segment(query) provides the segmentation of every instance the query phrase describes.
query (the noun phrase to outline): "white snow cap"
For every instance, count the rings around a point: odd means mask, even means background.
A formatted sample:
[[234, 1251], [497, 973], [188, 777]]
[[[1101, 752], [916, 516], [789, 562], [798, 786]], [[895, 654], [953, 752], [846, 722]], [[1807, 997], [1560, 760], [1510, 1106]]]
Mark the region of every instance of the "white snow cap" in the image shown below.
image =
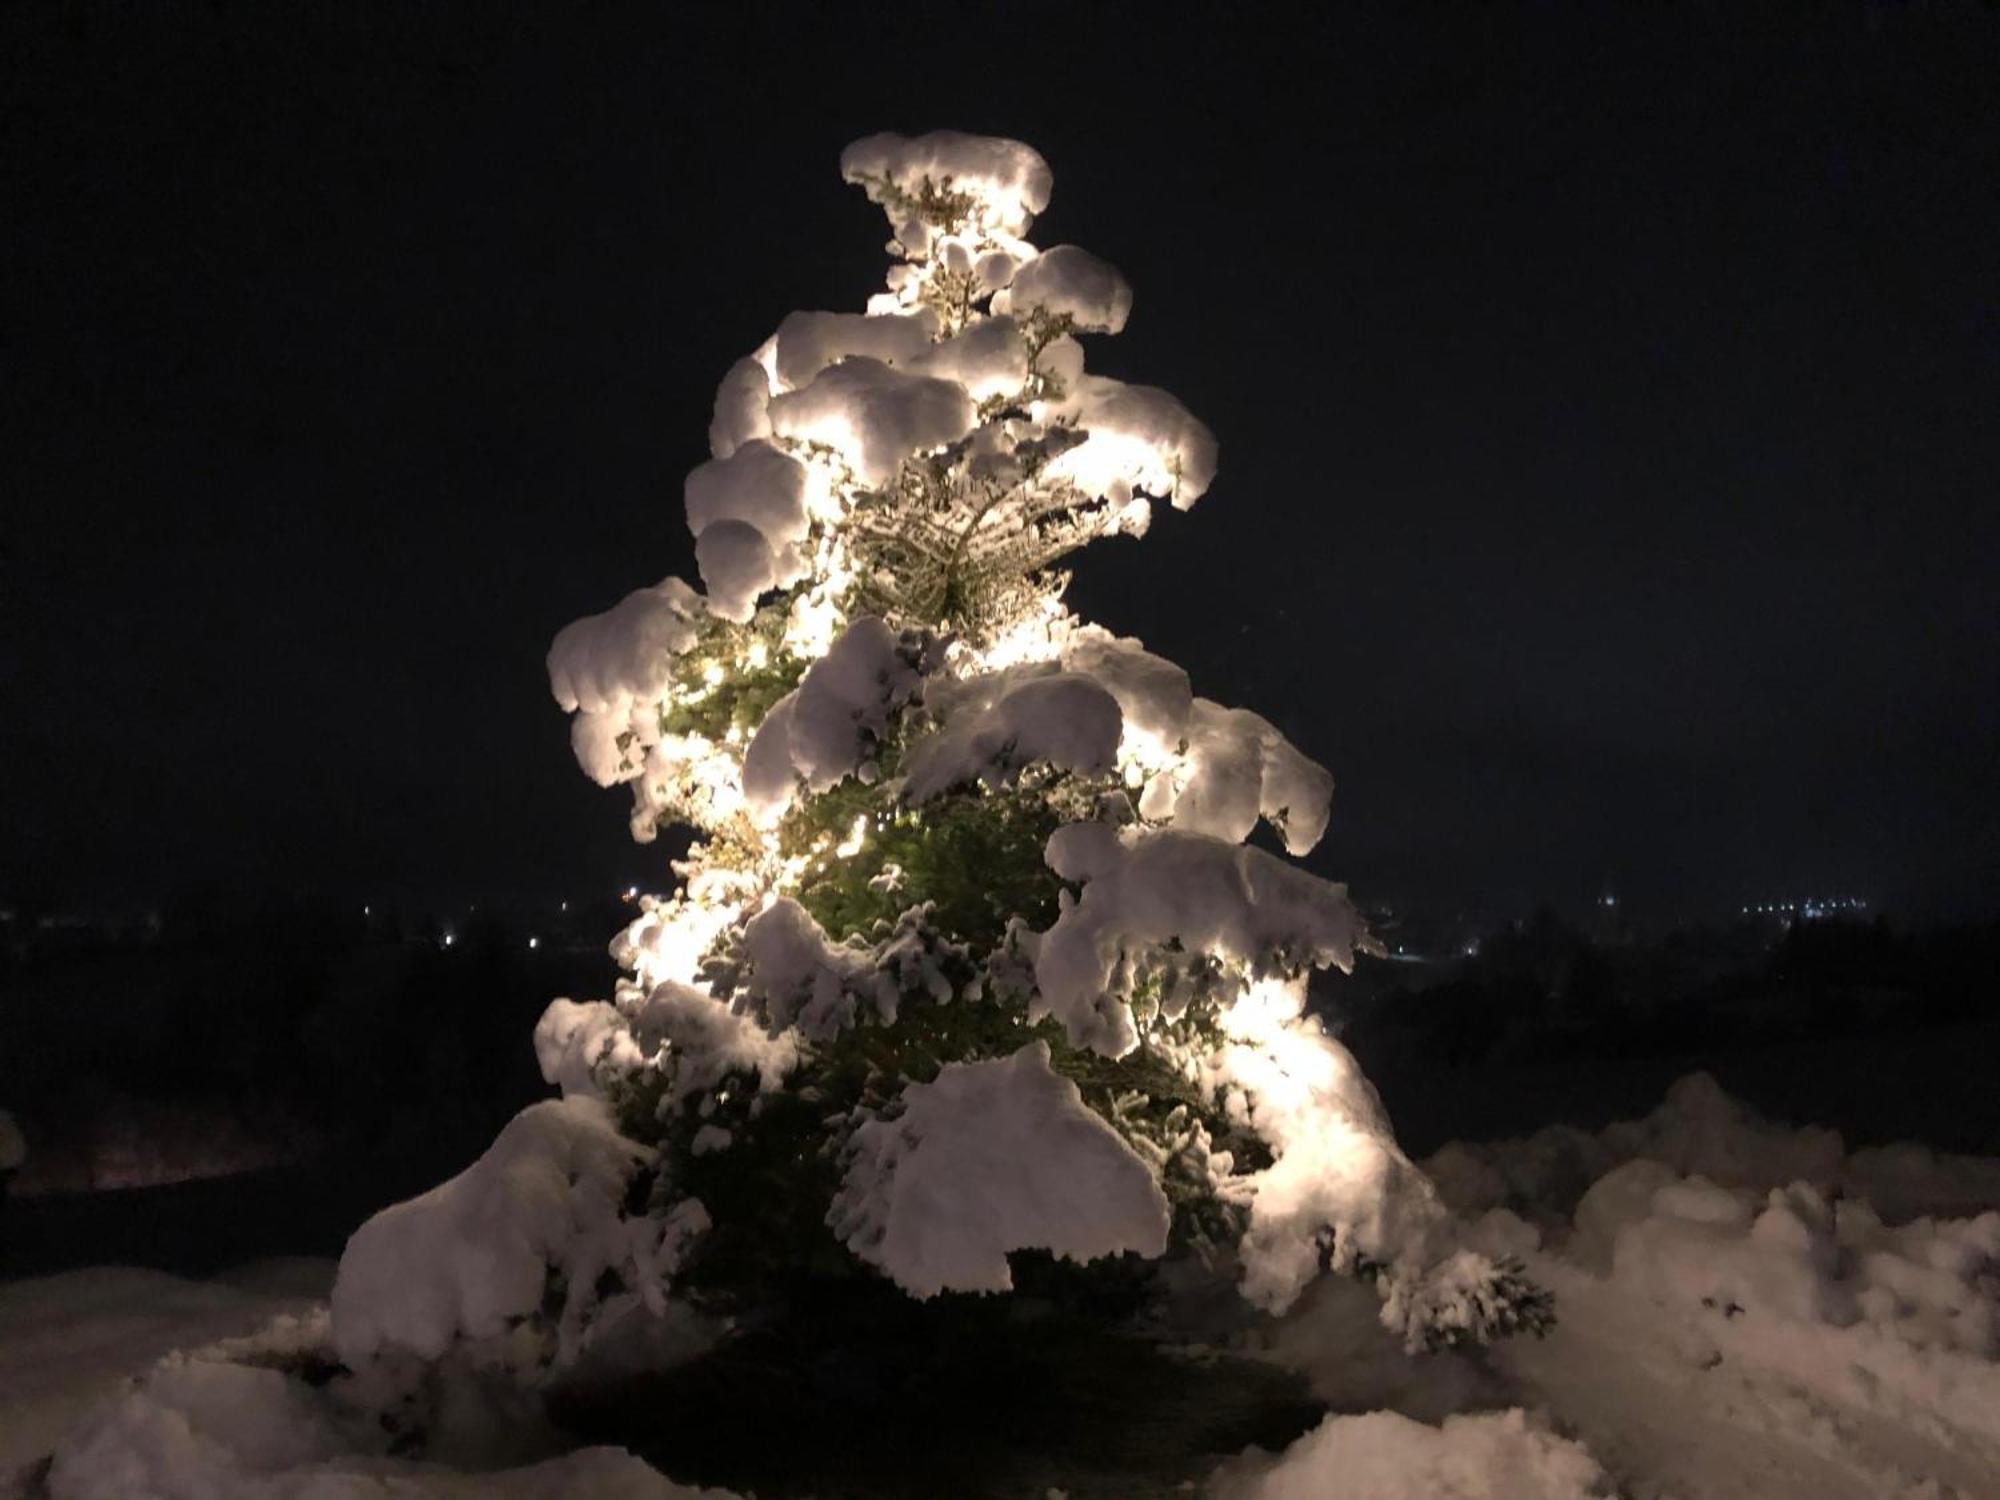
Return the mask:
[[799, 772], [790, 749], [790, 731], [798, 694], [796, 689], [776, 702], [768, 711], [745, 753], [742, 777], [745, 802], [754, 816], [767, 823], [782, 815], [796, 793]]
[[[835, 943], [798, 901], [781, 896], [743, 925], [742, 968], [732, 1003], [740, 1010], [749, 1009], [788, 1041], [794, 1031], [808, 1043], [824, 1043], [848, 1027], [873, 1021], [894, 1024], [905, 996], [921, 996], [941, 1005], [960, 997], [953, 970], [961, 969], [967, 957], [964, 947], [940, 936], [929, 923], [929, 907], [921, 904], [905, 909], [887, 933]], [[894, 885], [878, 876], [871, 886], [885, 891]]]
[[754, 617], [757, 599], [767, 590], [796, 582], [808, 568], [802, 551], [794, 546], [774, 546], [764, 533], [746, 521], [726, 520], [709, 525], [696, 540], [697, 565], [708, 588], [708, 604], [715, 614], [740, 624]]
[[849, 1248], [920, 1299], [945, 1291], [1001, 1292], [1013, 1286], [1006, 1256], [1010, 1251], [1040, 1247], [1077, 1262], [1128, 1251], [1153, 1258], [1165, 1252], [1171, 1216], [1168, 1203], [1150, 1168], [1083, 1100], [1075, 1083], [1054, 1073], [1047, 1044], [1036, 1040], [1005, 1059], [946, 1065], [933, 1082], [906, 1087], [900, 1116], [866, 1122], [853, 1136], [848, 1168], [828, 1220]]
[[1132, 948], [1178, 940], [1183, 947], [1236, 961], [1253, 970], [1334, 966], [1351, 971], [1354, 951], [1367, 932], [1341, 884], [1332, 884], [1254, 848], [1182, 830], [1120, 830], [1103, 823], [1078, 823], [1056, 830], [1046, 848], [1047, 863], [1063, 880], [1084, 883], [1082, 899], [1068, 906], [1044, 936], [1035, 962], [1039, 1011], [1061, 1020], [1073, 1042], [1116, 1058], [1137, 1045], [1130, 1005], [1111, 990], [1119, 959]]
[[977, 414], [965, 388], [953, 381], [904, 373], [876, 359], [856, 355], [821, 371], [805, 388], [773, 397], [768, 409], [772, 430], [781, 437], [824, 444], [841, 454], [862, 484], [878, 488], [888, 482], [908, 457], [956, 442], [973, 429]]
[[723, 459], [712, 459], [690, 472], [684, 486], [687, 521], [697, 539], [696, 557], [714, 612], [738, 623], [751, 619], [758, 596], [768, 589], [795, 581], [806, 569], [804, 557], [796, 545], [805, 539], [810, 525], [805, 504], [806, 470], [801, 463], [759, 438], [744, 443]]
[[561, 998], [552, 1001], [535, 1027], [533, 1041], [543, 1080], [560, 1088], [565, 1095], [599, 1095], [601, 1071], [624, 1073], [644, 1061], [620, 1012], [612, 1005], [604, 1001], [576, 1002]]
[[1067, 478], [1091, 495], [1108, 496], [1130, 490], [1170, 499], [1176, 509], [1188, 510], [1212, 484], [1218, 463], [1215, 436], [1172, 395], [1155, 387], [1129, 385], [1104, 377], [1081, 375], [1068, 396], [1051, 409], [1051, 415], [1090, 433], [1086, 441], [1060, 455], [1047, 470], [1052, 478]]
[[1118, 334], [1124, 328], [1132, 306], [1132, 290], [1117, 268], [1078, 246], [1062, 245], [1050, 248], [1018, 269], [1008, 287], [994, 296], [993, 311], [1023, 316], [1038, 309], [1050, 317], [1067, 317], [1078, 331]]
[[718, 387], [709, 432], [710, 452], [717, 458], [726, 458], [745, 442], [771, 435], [767, 407], [771, 393], [771, 373], [757, 356], [747, 356], [731, 366]]
[[745, 522], [760, 531], [774, 547], [803, 540], [810, 526], [805, 504], [806, 468], [795, 459], [763, 440], [749, 440], [733, 449], [730, 457], [703, 462], [688, 474], [684, 487], [686, 515], [691, 532], [698, 538], [712, 525], [729, 520]]
[[633, 591], [610, 610], [572, 622], [557, 634], [546, 657], [552, 691], [561, 708], [594, 712], [628, 708], [635, 701], [657, 701], [666, 691], [673, 658], [692, 646], [705, 602], [679, 578], [669, 578], [658, 585]]
[[918, 804], [956, 788], [979, 782], [995, 787], [1011, 784], [1028, 764], [1042, 763], [1086, 775], [1104, 774], [1114, 767], [1121, 737], [1122, 715], [1116, 698], [1088, 676], [1038, 667], [994, 673], [933, 689], [928, 705], [943, 721], [943, 728], [913, 744], [905, 758], [906, 797]]
[[785, 317], [776, 336], [774, 364], [777, 382], [783, 390], [796, 390], [808, 384], [820, 371], [849, 357], [863, 356], [893, 365], [904, 364], [929, 350], [939, 329], [935, 312], [921, 307], [906, 314], [869, 315], [826, 311], [796, 311]]
[[1299, 857], [1311, 851], [1327, 827], [1333, 782], [1331, 773], [1302, 754], [1268, 721], [1248, 710], [1226, 708], [1204, 699], [1194, 700], [1187, 730], [1187, 779], [1176, 795], [1167, 781], [1156, 783], [1142, 809], [1148, 817], [1171, 817], [1176, 827], [1240, 843], [1249, 836], [1261, 814], [1280, 832], [1288, 853]]
[[[1379, 1099], [1351, 1054], [1304, 1011], [1304, 984], [1261, 980], [1250, 986], [1220, 1017], [1225, 1043], [1210, 1061], [1211, 1079], [1273, 1149], [1273, 1163], [1250, 1177], [1251, 1213], [1240, 1247], [1244, 1297], [1273, 1312], [1283, 1312], [1321, 1271], [1330, 1242], [1339, 1256], [1363, 1255], [1396, 1273], [1390, 1285], [1402, 1303], [1383, 1309], [1383, 1321], [1393, 1325], [1412, 1297], [1433, 1297], [1450, 1289], [1454, 1263], [1438, 1264], [1446, 1213], [1433, 1186], [1399, 1149]], [[1491, 1269], [1475, 1259], [1464, 1270]]]
[[[855, 1021], [856, 1001], [852, 990], [871, 979], [874, 967], [868, 954], [833, 943], [802, 905], [784, 896], [746, 922], [743, 935], [748, 987], [763, 1004], [772, 1026], [795, 1026], [808, 1041], [824, 1041]], [[893, 1003], [885, 1019], [894, 1020]]]
[[1149, 736], [1160, 746], [1171, 747], [1183, 738], [1193, 702], [1189, 679], [1181, 667], [1144, 649], [1137, 639], [1117, 637], [1096, 625], [1082, 625], [1072, 630], [1062, 647], [1061, 660], [1065, 669], [1086, 674], [1106, 689], [1117, 701], [1127, 728]]
[[941, 342], [908, 365], [913, 372], [953, 381], [965, 387], [972, 401], [979, 402], [1018, 391], [1027, 378], [1029, 367], [1027, 349], [1019, 328], [1013, 319], [1002, 316], [986, 319]]
[[908, 644], [878, 617], [865, 616], [852, 622], [823, 658], [814, 663], [797, 688], [771, 709], [754, 737], [745, 758], [744, 793], [754, 813], [768, 820], [787, 806], [800, 778], [815, 792], [825, 791], [859, 768], [894, 708], [915, 694], [922, 680]]
[[673, 1073], [667, 1100], [676, 1103], [710, 1089], [732, 1074], [754, 1079], [758, 1088], [776, 1090], [800, 1061], [797, 1036], [770, 1034], [752, 1017], [739, 1014], [728, 1005], [691, 985], [668, 979], [654, 988], [632, 1014], [631, 1026], [640, 1046], [651, 1055], [664, 1047]]
[[1036, 215], [1048, 207], [1053, 177], [1045, 160], [1032, 148], [1018, 141], [936, 130], [913, 138], [887, 132], [869, 136], [850, 144], [840, 156], [843, 179], [864, 187], [870, 199], [883, 206], [893, 228], [900, 232], [907, 220], [907, 206], [895, 200], [917, 195], [926, 185], [970, 195], [979, 225], [1017, 236], [1025, 233]]

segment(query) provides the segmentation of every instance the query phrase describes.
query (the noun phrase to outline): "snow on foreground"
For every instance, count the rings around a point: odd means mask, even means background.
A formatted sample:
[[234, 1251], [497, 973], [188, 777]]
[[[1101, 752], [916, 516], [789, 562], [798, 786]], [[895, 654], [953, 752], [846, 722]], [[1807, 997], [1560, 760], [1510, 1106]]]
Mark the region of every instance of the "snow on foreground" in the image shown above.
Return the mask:
[[334, 1264], [322, 1261], [262, 1262], [199, 1284], [151, 1270], [110, 1267], [0, 1283], [0, 1481], [48, 1452], [107, 1389], [177, 1348], [251, 1333], [279, 1315], [304, 1313], [326, 1298]]
[[728, 1493], [676, 1485], [625, 1452], [597, 1447], [511, 1468], [466, 1470], [393, 1458], [383, 1413], [328, 1398], [319, 1383], [300, 1374], [329, 1351], [326, 1300], [334, 1272], [332, 1262], [293, 1261], [258, 1264], [205, 1283], [153, 1271], [112, 1267], [0, 1284], [0, 1498], [52, 1496], [64, 1500], [477, 1500], [732, 1500]]
[[[1559, 1324], [1549, 1337], [1473, 1354], [1411, 1355], [1378, 1324], [1366, 1288], [1324, 1281], [1290, 1314], [1226, 1334], [1239, 1348], [1301, 1371], [1330, 1415], [1279, 1454], [1248, 1451], [1182, 1492], [1222, 1500], [1542, 1500], [1615, 1495], [1696, 1500], [2000, 1499], [2000, 1159], [1944, 1158], [1916, 1145], [1849, 1153], [1835, 1133], [1766, 1123], [1700, 1075], [1680, 1081], [1652, 1115], [1592, 1134], [1557, 1126], [1521, 1141], [1449, 1146], [1426, 1165], [1491, 1252], [1518, 1254], [1558, 1296]], [[425, 1463], [393, 1455], [390, 1380], [338, 1373], [323, 1309], [325, 1271], [203, 1285], [119, 1269], [0, 1285], [0, 1474], [56, 1450], [30, 1494], [77, 1497], [596, 1496], [728, 1500], [728, 1491], [687, 1489], [619, 1450], [494, 1449], [493, 1393], [461, 1367], [453, 1441], [433, 1432]], [[236, 1334], [277, 1315], [259, 1335], [159, 1358], [161, 1349]], [[969, 1493], [966, 1476], [937, 1475], [938, 1494]], [[1044, 1500], [1065, 1478], [1055, 1474], [1024, 1500]]]
[[1209, 1486], [1213, 1500], [1456, 1500], [1462, 1497], [1517, 1497], [1523, 1500], [1585, 1500], [1608, 1493], [1608, 1479], [1585, 1448], [1532, 1425], [1522, 1411], [1448, 1417], [1436, 1428], [1387, 1411], [1344, 1417], [1331, 1416], [1273, 1461], [1253, 1454], [1220, 1469]]
[[2000, 1159], [1942, 1156], [1915, 1144], [1847, 1153], [1837, 1132], [1775, 1126], [1728, 1097], [1708, 1074], [1680, 1079], [1653, 1114], [1591, 1134], [1558, 1125], [1523, 1140], [1446, 1147], [1425, 1165], [1454, 1209], [1476, 1214], [1489, 1241], [1513, 1243], [1557, 1300], [1560, 1325], [1543, 1344], [1517, 1342], [1496, 1354], [1496, 1365], [1520, 1389], [1556, 1413], [1636, 1496], [2000, 1497]]

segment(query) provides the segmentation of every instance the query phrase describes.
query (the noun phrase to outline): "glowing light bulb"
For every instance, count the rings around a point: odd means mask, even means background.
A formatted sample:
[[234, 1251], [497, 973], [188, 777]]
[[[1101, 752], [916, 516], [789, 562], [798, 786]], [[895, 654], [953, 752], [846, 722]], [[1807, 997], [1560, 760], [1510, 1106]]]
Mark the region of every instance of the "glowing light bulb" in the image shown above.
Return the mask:
[[769, 656], [768, 649], [763, 642], [753, 642], [748, 650], [746, 658], [749, 665], [753, 670], [764, 668], [767, 664]]
[[711, 688], [718, 686], [723, 682], [725, 674], [721, 666], [717, 663], [710, 662], [703, 670], [703, 681]]
[[863, 844], [867, 826], [866, 815], [861, 815], [856, 818], [848, 837], [834, 848], [833, 853], [842, 858], [848, 858], [859, 852]]

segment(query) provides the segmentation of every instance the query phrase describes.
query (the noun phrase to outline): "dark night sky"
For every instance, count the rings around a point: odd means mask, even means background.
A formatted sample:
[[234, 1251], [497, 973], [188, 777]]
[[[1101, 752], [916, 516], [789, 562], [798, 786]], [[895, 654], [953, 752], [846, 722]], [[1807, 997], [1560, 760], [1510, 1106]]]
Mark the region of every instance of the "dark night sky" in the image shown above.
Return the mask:
[[1035, 238], [1082, 243], [1123, 267], [1138, 293], [1128, 334], [1091, 344], [1096, 369], [1174, 389], [1221, 437], [1222, 477], [1195, 511], [1085, 555], [1073, 602], [1188, 667], [1201, 693], [1262, 710], [1336, 770], [1335, 828], [1313, 863], [1371, 895], [1499, 907], [1616, 886], [1655, 911], [1849, 890], [1901, 909], [1991, 909], [2000, 890], [2000, 495], [2000, 12], [1972, 7], [1340, 7], [1284, 24], [1235, 10], [1056, 6], [693, 11], [664, 6], [108, 6], [20, 3], [0, 18], [0, 449], [9, 486], [0, 581], [0, 897], [154, 899], [193, 881], [328, 892], [564, 892], [665, 875], [623, 836], [623, 799], [580, 778], [540, 669], [553, 630], [691, 562], [678, 485], [701, 457], [714, 380], [794, 307], [858, 308], [884, 269], [880, 213], [837, 179], [839, 147], [869, 130], [951, 127], [1023, 137], [1052, 161], [1057, 195]]

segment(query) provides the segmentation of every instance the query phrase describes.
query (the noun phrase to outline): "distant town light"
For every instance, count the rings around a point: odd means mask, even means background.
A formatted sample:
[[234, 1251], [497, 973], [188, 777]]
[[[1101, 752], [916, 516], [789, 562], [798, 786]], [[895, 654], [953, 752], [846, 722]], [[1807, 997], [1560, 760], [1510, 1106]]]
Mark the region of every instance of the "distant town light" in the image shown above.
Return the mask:
[[539, 945], [539, 936], [530, 936], [527, 945], [530, 950], [538, 949]]
[[1863, 899], [1849, 896], [1834, 898], [1803, 898], [1791, 901], [1764, 903], [1742, 906], [1742, 913], [1796, 918], [1801, 921], [1817, 921], [1830, 919], [1845, 914], [1866, 912], [1869, 903]]
[[455, 942], [455, 933], [449, 930], [443, 932], [441, 941], [444, 947], [451, 947]]

